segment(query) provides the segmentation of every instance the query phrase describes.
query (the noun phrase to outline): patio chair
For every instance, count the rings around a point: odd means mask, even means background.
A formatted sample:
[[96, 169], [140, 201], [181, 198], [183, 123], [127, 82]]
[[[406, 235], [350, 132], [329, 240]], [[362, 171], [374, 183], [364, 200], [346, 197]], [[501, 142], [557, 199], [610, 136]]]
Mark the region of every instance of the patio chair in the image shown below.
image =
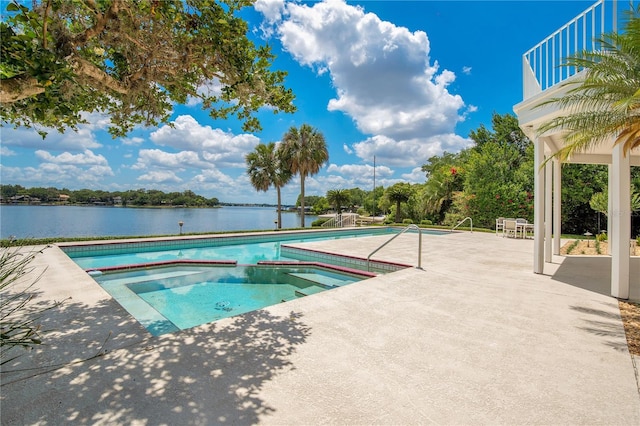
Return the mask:
[[522, 238], [525, 238], [526, 226], [527, 222], [528, 223], [527, 219], [521, 218], [517, 218], [515, 219], [516, 223], [516, 234], [518, 231], [522, 233]]
[[517, 222], [513, 219], [505, 219], [503, 223], [503, 238], [505, 235], [509, 237], [510, 236], [517, 237]]
[[496, 219], [496, 229], [495, 227], [496, 234], [497, 236], [499, 231], [503, 231], [504, 229], [504, 222], [505, 218], [504, 217], [500, 217]]

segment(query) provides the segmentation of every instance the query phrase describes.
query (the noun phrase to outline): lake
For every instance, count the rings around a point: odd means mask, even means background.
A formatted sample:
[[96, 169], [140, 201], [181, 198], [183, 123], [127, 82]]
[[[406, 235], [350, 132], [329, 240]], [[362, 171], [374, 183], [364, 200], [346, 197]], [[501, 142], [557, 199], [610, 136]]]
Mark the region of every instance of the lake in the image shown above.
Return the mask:
[[[250, 230], [274, 230], [277, 217], [276, 207], [238, 207], [202, 208], [133, 208], [94, 206], [68, 206], [10, 205], [2, 204], [0, 208], [0, 238], [5, 239], [14, 236], [18, 239], [31, 238], [64, 237], [133, 236], [143, 236], [176, 234], [180, 232], [179, 222], [183, 222], [182, 233], [193, 233]], [[282, 228], [293, 228], [300, 227], [300, 216], [294, 212], [282, 212]], [[305, 226], [309, 228], [317, 216], [306, 215]]]

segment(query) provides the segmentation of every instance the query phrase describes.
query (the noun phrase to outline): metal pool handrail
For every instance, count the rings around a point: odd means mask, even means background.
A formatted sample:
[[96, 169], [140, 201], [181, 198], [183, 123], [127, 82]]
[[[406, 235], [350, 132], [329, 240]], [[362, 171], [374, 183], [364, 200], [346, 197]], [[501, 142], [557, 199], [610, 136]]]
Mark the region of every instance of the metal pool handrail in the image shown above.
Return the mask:
[[370, 269], [370, 260], [371, 256], [377, 252], [399, 236], [410, 229], [417, 229], [419, 234], [418, 257], [418, 264], [417, 269], [423, 269], [421, 266], [422, 239], [421, 228], [414, 224], [410, 224], [405, 228], [385, 242], [369, 254], [367, 258], [367, 271], [371, 270]]
[[469, 220], [470, 222], [470, 232], [473, 232], [473, 222], [471, 217], [466, 217], [466, 218], [462, 220], [449, 231], [451, 232], [453, 231], [466, 221]]

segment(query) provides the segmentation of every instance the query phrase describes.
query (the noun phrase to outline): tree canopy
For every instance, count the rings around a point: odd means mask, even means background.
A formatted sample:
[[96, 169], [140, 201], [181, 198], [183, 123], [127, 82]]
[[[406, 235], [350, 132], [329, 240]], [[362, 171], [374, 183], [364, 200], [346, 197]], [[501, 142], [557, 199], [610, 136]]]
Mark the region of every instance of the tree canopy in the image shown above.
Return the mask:
[[293, 126], [284, 135], [282, 141], [283, 156], [285, 161], [290, 167], [290, 171], [300, 176], [301, 190], [300, 196], [302, 213], [301, 216], [301, 228], [305, 226], [304, 216], [305, 210], [305, 180], [307, 176], [314, 175], [318, 173], [323, 165], [328, 161], [329, 155], [324, 135], [318, 130], [307, 124], [302, 124], [299, 129]]
[[256, 46], [247, 36], [247, 22], [237, 15], [242, 8], [252, 4], [253, 0], [195, 0], [173, 1], [143, 0], [90, 0], [80, 1], [58, 0], [34, 1], [31, 7], [14, 0], [6, 6], [5, 19], [0, 24], [0, 115], [3, 122], [19, 126], [53, 128], [63, 131], [84, 122], [82, 112], [103, 112], [111, 117], [110, 132], [115, 136], [123, 136], [137, 124], [152, 125], [168, 121], [174, 105], [197, 99], [215, 120], [233, 115], [243, 121], [245, 131], [260, 130], [260, 124], [254, 113], [263, 106], [269, 106], [275, 112], [294, 112], [293, 93], [284, 87], [285, 71], [270, 71], [274, 56], [268, 46]]
[[272, 186], [276, 187], [277, 195], [277, 211], [278, 215], [277, 220], [277, 226], [280, 230], [282, 225], [281, 210], [281, 188], [291, 180], [292, 176], [289, 165], [284, 162], [281, 146], [272, 142], [267, 144], [261, 144], [257, 145], [254, 151], [246, 155], [247, 170], [251, 183], [256, 190], [265, 192]]

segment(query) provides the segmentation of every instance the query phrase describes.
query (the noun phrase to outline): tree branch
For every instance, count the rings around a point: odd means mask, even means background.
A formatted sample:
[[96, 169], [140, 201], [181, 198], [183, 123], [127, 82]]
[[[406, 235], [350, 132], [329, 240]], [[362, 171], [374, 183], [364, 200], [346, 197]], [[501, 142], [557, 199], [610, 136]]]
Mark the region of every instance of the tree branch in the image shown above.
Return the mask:
[[45, 92], [45, 87], [39, 83], [34, 77], [26, 77], [21, 75], [6, 79], [0, 79], [0, 103], [5, 104], [11, 104], [19, 101], [39, 94]]
[[128, 88], [113, 78], [108, 74], [90, 62], [81, 58], [73, 58], [72, 61], [75, 72], [80, 76], [87, 77], [102, 87], [113, 91], [122, 94], [128, 93]]
[[95, 6], [96, 18], [95, 25], [87, 29], [83, 32], [75, 36], [72, 40], [72, 45], [77, 46], [84, 45], [88, 40], [94, 37], [105, 29], [108, 21], [117, 17], [117, 15], [120, 10], [120, 0], [113, 0], [113, 1], [108, 10], [104, 14], [100, 14], [99, 10], [93, 1], [90, 2], [92, 6]]

